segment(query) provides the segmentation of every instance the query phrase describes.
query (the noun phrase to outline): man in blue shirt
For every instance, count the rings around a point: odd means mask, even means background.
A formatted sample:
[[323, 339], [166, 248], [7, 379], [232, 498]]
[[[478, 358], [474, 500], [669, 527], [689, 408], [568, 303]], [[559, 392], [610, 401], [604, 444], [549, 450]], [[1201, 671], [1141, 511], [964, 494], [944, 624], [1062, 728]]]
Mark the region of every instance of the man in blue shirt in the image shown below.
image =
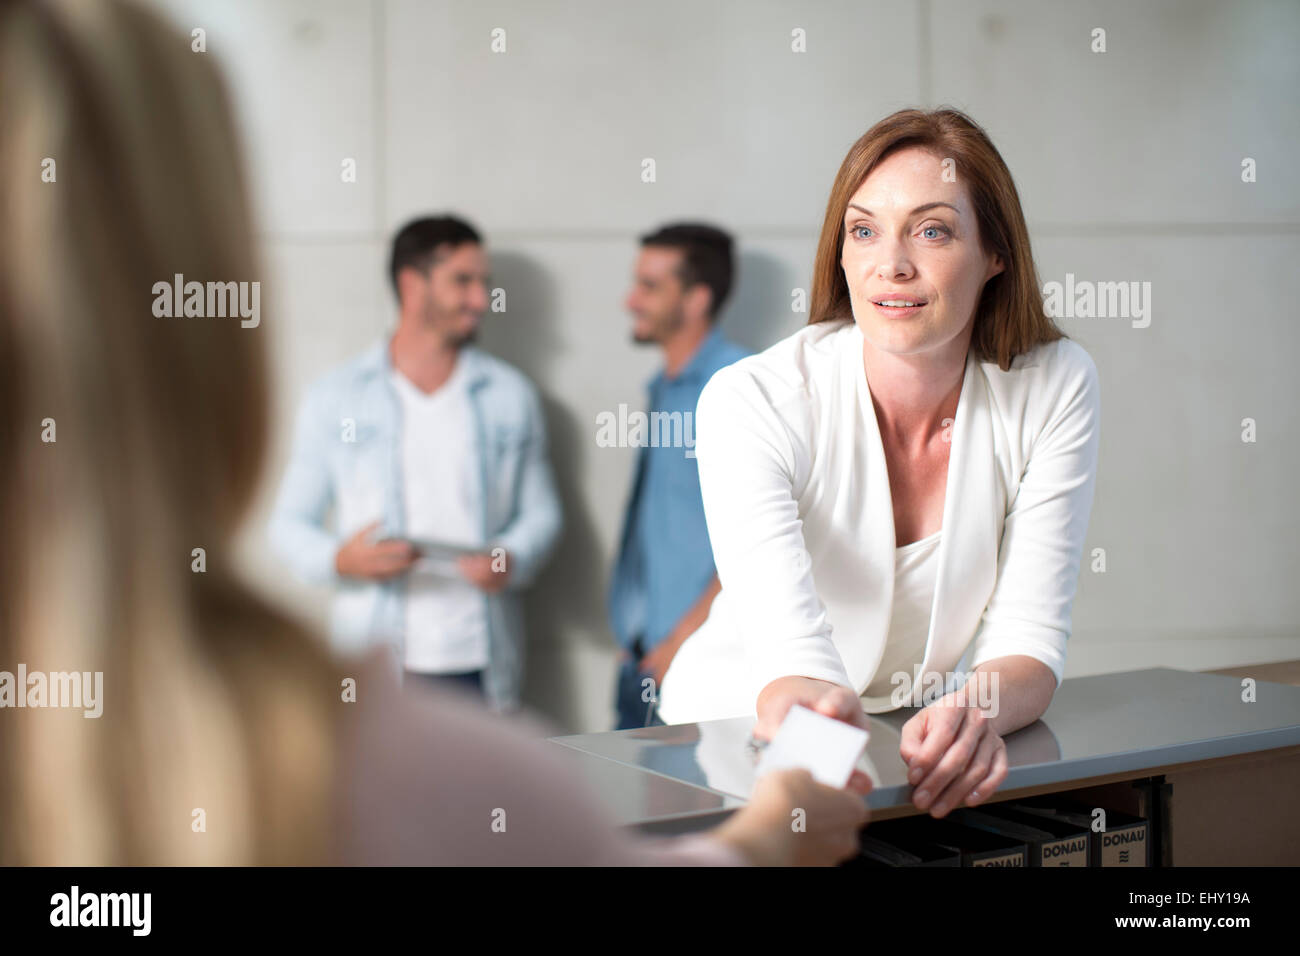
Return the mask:
[[634, 317], [632, 337], [639, 344], [656, 344], [663, 352], [665, 368], [648, 383], [649, 427], [639, 453], [636, 477], [626, 511], [620, 549], [609, 598], [612, 628], [622, 650], [616, 692], [617, 730], [660, 723], [651, 710], [658, 687], [680, 645], [704, 622], [719, 588], [707, 531], [694, 452], [694, 417], [699, 395], [714, 372], [748, 354], [723, 336], [716, 322], [733, 284], [734, 266], [731, 236], [719, 229], [698, 223], [671, 224], [643, 237], [632, 288], [625, 304]]

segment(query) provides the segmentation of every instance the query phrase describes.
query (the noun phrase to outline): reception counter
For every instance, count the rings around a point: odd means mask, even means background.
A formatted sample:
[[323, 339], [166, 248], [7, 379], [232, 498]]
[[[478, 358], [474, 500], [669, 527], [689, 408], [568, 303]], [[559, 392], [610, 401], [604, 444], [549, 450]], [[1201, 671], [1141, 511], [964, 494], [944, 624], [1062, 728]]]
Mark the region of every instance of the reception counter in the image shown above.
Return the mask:
[[[1150, 822], [1153, 865], [1300, 864], [1300, 687], [1268, 680], [1270, 664], [1215, 673], [1156, 668], [1064, 680], [1043, 718], [1005, 737], [1009, 771], [990, 804], [1044, 794], [1063, 794], [1112, 810], [1136, 814]], [[752, 716], [724, 720], [552, 738], [622, 824], [649, 833], [683, 833], [712, 826], [746, 802], [753, 785], [756, 756], [748, 745]], [[905, 708], [885, 715], [870, 715], [870, 741], [859, 766], [874, 782], [867, 799], [874, 821], [921, 814], [913, 804], [904, 764], [898, 752], [901, 727], [917, 709]]]

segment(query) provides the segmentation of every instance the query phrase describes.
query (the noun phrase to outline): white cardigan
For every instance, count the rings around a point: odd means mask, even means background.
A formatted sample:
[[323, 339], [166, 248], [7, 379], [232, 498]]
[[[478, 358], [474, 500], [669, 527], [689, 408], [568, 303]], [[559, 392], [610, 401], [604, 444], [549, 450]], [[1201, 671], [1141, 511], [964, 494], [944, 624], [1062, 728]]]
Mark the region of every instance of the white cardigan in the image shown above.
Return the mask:
[[[705, 623], [681, 646], [660, 687], [660, 716], [670, 724], [754, 714], [757, 693], [781, 676], [800, 675], [852, 686], [860, 695], [873, 678], [889, 631], [895, 562], [894, 516], [886, 462], [863, 363], [863, 337], [855, 322], [809, 325], [773, 346], [715, 373], [701, 394], [696, 414], [696, 453], [708, 528], [722, 589]], [[969, 353], [952, 434], [934, 604], [922, 672], [961, 673], [997, 657], [1021, 653], [1041, 660], [1061, 682], [1080, 560], [1093, 501], [1099, 437], [1100, 403], [1097, 369], [1084, 348], [1063, 338], [1016, 357], [1008, 372]]]

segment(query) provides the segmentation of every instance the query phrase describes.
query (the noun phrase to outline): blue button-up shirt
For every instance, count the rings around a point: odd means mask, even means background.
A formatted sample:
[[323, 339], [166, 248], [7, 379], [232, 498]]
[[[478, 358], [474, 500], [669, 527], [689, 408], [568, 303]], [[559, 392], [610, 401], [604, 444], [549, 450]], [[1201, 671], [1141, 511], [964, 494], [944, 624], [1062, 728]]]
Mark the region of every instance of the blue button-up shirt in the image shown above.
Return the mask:
[[694, 452], [694, 416], [700, 393], [714, 372], [749, 353], [725, 338], [716, 325], [677, 376], [670, 378], [662, 371], [648, 383], [649, 403], [648, 427], [634, 434], [644, 435], [632, 493], [627, 507], [619, 555], [611, 587], [609, 603], [612, 628], [620, 646], [630, 648], [638, 638], [645, 652], [661, 642], [705, 591], [716, 572], [707, 531]]

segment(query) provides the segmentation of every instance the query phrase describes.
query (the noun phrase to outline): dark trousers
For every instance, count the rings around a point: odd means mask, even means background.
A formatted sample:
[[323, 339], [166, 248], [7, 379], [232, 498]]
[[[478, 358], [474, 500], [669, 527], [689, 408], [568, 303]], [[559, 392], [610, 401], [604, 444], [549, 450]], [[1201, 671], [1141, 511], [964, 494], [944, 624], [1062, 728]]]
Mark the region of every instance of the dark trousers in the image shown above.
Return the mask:
[[482, 671], [474, 671], [458, 673], [420, 673], [407, 670], [404, 675], [407, 686], [420, 686], [442, 691], [450, 689], [464, 692], [468, 691], [480, 697], [482, 696]]
[[[657, 713], [657, 686], [642, 683], [647, 679], [652, 679], [650, 674], [639, 670], [639, 662], [644, 653], [638, 641], [631, 650], [626, 652], [621, 660], [616, 683], [616, 700], [617, 730], [665, 725]], [[653, 697], [650, 701], [641, 700], [644, 695]]]

